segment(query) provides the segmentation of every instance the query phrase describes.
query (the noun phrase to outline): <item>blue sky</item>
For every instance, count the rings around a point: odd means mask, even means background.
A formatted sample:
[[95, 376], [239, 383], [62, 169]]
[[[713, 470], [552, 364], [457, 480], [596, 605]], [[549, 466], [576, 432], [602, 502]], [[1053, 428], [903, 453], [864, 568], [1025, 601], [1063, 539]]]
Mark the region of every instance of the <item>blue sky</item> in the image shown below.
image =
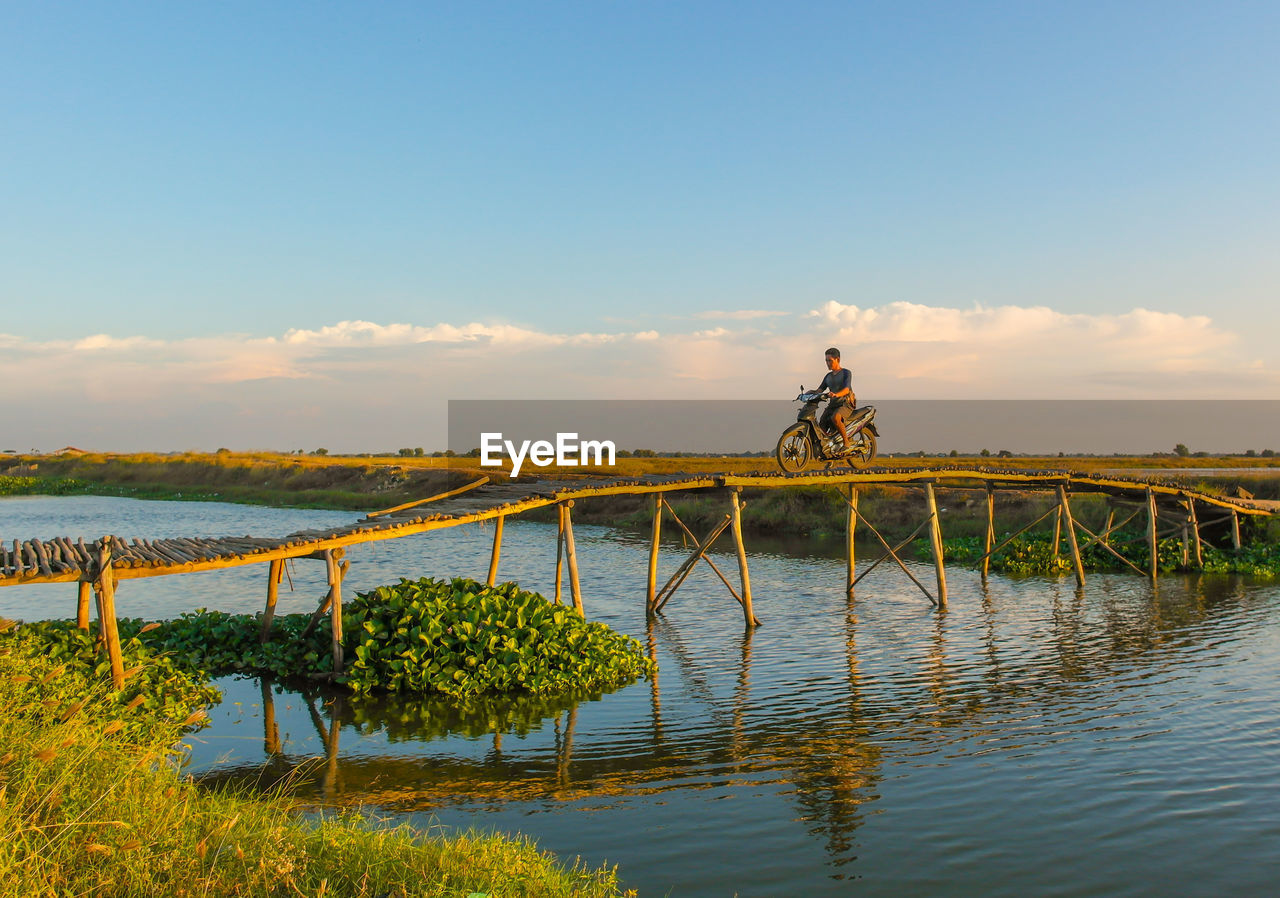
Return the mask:
[[[1280, 247], [1280, 7], [1272, 3], [589, 3], [529, 4], [7, 4], [0, 8], [0, 340], [2, 377], [41, 378], [58, 402], [31, 402], [0, 441], [49, 447], [77, 441], [107, 448], [330, 445], [353, 450], [430, 442], [448, 396], [781, 396], [838, 340], [856, 353], [860, 395], [903, 397], [1280, 397], [1275, 350]], [[152, 409], [72, 422], [50, 408], [91, 407], [125, 381], [144, 385]], [[363, 403], [360, 428], [330, 432], [324, 407]], [[408, 405], [426, 412], [413, 423], [390, 414]], [[203, 430], [181, 418], [199, 406]]]

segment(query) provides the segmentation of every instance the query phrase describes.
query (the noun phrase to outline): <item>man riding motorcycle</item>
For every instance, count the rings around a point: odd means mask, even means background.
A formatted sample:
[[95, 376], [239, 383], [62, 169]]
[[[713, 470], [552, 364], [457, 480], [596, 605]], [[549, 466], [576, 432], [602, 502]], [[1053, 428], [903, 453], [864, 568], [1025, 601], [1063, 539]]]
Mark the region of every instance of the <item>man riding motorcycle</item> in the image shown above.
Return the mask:
[[852, 387], [852, 377], [851, 370], [841, 366], [841, 354], [837, 348], [833, 347], [826, 350], [825, 359], [828, 370], [818, 390], [830, 393], [830, 401], [823, 413], [820, 423], [821, 429], [829, 433], [833, 425], [840, 435], [845, 452], [849, 447], [847, 428], [847, 422], [855, 407], [856, 402]]

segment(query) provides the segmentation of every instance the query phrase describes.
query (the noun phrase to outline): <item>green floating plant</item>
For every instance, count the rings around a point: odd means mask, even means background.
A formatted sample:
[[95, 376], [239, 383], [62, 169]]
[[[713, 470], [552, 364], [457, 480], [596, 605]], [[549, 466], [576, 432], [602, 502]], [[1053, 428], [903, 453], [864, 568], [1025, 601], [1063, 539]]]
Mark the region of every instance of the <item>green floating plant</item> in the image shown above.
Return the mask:
[[353, 642], [345, 683], [356, 692], [373, 691], [435, 693], [464, 697], [493, 692], [525, 692], [543, 695], [615, 685], [651, 675], [654, 666], [637, 640], [616, 632], [602, 623], [586, 621], [575, 613], [511, 582], [490, 587], [470, 579], [402, 581], [361, 594], [344, 610], [343, 626]]
[[[357, 693], [413, 693], [464, 698], [503, 693], [522, 693], [538, 696], [595, 693], [650, 676], [655, 668], [638, 641], [509, 582], [492, 588], [470, 579], [402, 581], [359, 594], [343, 608], [345, 671], [338, 681]], [[327, 616], [308, 634], [309, 614], [277, 615], [267, 642], [262, 642], [259, 617], [200, 609], [170, 621], [149, 624], [139, 619], [121, 619], [118, 626], [127, 652], [144, 652], [158, 661], [150, 677], [172, 677], [180, 671], [201, 677], [234, 674], [265, 675], [283, 679], [328, 677], [332, 671], [331, 627]], [[78, 631], [70, 621], [25, 625], [50, 644], [53, 656], [92, 666], [103, 666], [91, 632]]]

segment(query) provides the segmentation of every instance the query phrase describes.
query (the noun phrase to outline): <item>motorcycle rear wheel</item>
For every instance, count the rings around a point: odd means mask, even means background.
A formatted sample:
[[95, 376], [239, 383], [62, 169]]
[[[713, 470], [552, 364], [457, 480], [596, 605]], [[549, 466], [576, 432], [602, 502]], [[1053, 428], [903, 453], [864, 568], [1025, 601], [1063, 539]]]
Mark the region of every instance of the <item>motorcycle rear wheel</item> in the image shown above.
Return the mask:
[[870, 463], [877, 455], [877, 445], [875, 436], [868, 431], [864, 430], [855, 437], [855, 443], [857, 447], [846, 459], [850, 467], [859, 467]]
[[783, 471], [789, 473], [801, 472], [810, 466], [814, 460], [814, 453], [807, 426], [798, 423], [784, 431], [778, 442], [775, 453], [776, 460]]

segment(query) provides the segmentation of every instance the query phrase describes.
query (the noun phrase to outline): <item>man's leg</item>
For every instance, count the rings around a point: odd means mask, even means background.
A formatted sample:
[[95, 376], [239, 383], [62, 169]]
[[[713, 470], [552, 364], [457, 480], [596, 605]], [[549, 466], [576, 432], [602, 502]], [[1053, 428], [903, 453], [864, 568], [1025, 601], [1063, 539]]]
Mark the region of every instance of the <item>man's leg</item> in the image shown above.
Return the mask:
[[834, 422], [841, 438], [843, 447], [847, 448], [849, 443], [847, 434], [845, 417], [842, 413], [837, 413], [834, 418]]

